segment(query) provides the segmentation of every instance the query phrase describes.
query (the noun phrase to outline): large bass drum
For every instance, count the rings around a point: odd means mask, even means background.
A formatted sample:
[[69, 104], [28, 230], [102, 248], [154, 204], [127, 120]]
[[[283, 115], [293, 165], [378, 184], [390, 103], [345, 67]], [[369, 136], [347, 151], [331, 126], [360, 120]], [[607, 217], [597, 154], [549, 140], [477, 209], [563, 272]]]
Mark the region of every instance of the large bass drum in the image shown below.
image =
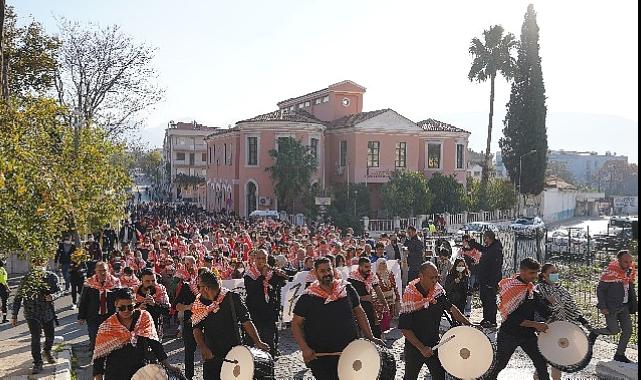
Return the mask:
[[385, 380], [394, 379], [396, 374], [396, 363], [393, 355], [387, 348], [379, 346], [365, 339], [356, 339], [349, 344], [342, 352], [339, 358], [338, 365], [338, 376], [340, 380]]
[[275, 380], [274, 363], [272, 356], [268, 353], [257, 348], [239, 345], [232, 348], [226, 356], [221, 368], [220, 377], [224, 380]]
[[131, 380], [183, 380], [186, 378], [180, 373], [174, 372], [160, 364], [147, 364], [139, 369], [133, 376]]
[[583, 329], [576, 324], [566, 321], [556, 321], [550, 323], [547, 332], [538, 334], [538, 346], [541, 353], [550, 365], [564, 372], [571, 373], [579, 371], [585, 368], [590, 362], [592, 355], [592, 347], [589, 343], [588, 338]]
[[469, 326], [457, 326], [447, 331], [441, 338], [441, 342], [445, 342], [437, 350], [438, 356], [444, 369], [451, 375], [456, 378], [463, 379], [477, 379], [481, 378], [489, 372], [495, 362], [494, 347], [490, 340], [480, 329]]

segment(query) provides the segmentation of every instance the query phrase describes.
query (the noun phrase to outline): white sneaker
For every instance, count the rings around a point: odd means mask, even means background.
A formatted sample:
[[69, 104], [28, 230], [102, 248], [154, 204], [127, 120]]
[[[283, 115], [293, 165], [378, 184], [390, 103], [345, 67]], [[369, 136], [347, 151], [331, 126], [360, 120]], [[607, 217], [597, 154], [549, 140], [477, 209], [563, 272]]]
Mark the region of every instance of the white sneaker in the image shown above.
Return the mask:
[[72, 304], [71, 306], [71, 310], [76, 310], [77, 308], [76, 304]]

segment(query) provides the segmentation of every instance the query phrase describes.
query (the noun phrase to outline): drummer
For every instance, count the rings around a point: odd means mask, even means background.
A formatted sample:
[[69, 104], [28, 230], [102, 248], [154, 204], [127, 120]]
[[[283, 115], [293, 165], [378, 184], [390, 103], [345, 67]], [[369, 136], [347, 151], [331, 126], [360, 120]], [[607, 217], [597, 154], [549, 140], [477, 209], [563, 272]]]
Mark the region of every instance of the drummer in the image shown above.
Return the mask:
[[205, 271], [199, 275], [199, 287], [200, 293], [192, 305], [191, 310], [194, 337], [203, 359], [203, 378], [209, 380], [219, 380], [223, 360], [233, 347], [241, 344], [237, 322], [241, 323], [243, 328], [252, 340], [257, 348], [269, 352], [269, 347], [259, 337], [244, 303], [238, 294], [220, 286], [218, 277], [210, 271]]
[[431, 348], [439, 342], [439, 329], [442, 315], [447, 309], [455, 320], [465, 325], [471, 325], [470, 321], [449, 301], [442, 286], [438, 282], [439, 276], [437, 267], [431, 262], [424, 262], [419, 269], [419, 278], [412, 281], [408, 284], [402, 297], [401, 310], [398, 327], [402, 332], [406, 340], [405, 345], [405, 380], [416, 380], [424, 363], [427, 366], [433, 380], [445, 379], [445, 371], [441, 364], [437, 352], [433, 352]]
[[537, 373], [539, 380], [550, 380], [546, 361], [539, 351], [536, 332], [543, 333], [548, 330], [548, 325], [543, 322], [538, 322], [534, 319], [536, 314], [543, 318], [548, 318], [551, 312], [547, 302], [535, 289], [533, 282], [537, 279], [540, 268], [539, 262], [531, 258], [525, 258], [520, 263], [520, 271], [518, 275], [511, 278], [506, 278], [500, 281], [499, 288], [500, 299], [499, 308], [502, 318], [502, 322], [498, 331], [497, 340], [496, 364], [488, 378], [496, 379], [498, 375], [507, 365], [516, 348], [520, 346], [532, 361]]
[[377, 275], [371, 271], [372, 264], [368, 257], [360, 257], [358, 261], [358, 267], [350, 272], [348, 280], [359, 294], [362, 307], [365, 312], [369, 322], [371, 331], [376, 338], [380, 338], [382, 334], [375, 311], [374, 306], [373, 293], [375, 293], [377, 301], [381, 302], [384, 312], [389, 312], [389, 307], [386, 301], [383, 293], [380, 287]]
[[[348, 344], [357, 338], [357, 322], [366, 338], [382, 345], [384, 344], [381, 340], [374, 337], [371, 331], [369, 322], [360, 302], [358, 294], [352, 285], [347, 282], [334, 278], [334, 273], [330, 260], [324, 256], [315, 261], [314, 265], [318, 280], [312, 283], [299, 298], [294, 308], [292, 324], [292, 333], [303, 354], [303, 359], [317, 380], [338, 380], [338, 363], [339, 355]], [[320, 353], [336, 353], [336, 355], [321, 356]]]
[[[103, 322], [98, 329], [93, 357], [93, 370], [94, 380], [130, 379], [136, 371], [145, 365], [145, 352], [148, 347], [158, 361], [171, 368], [167, 362], [167, 356], [159, 339], [150, 313], [144, 310], [135, 309], [134, 294], [130, 288], [120, 288], [115, 293], [115, 305], [117, 313], [112, 315]], [[136, 340], [132, 344], [132, 333]]]

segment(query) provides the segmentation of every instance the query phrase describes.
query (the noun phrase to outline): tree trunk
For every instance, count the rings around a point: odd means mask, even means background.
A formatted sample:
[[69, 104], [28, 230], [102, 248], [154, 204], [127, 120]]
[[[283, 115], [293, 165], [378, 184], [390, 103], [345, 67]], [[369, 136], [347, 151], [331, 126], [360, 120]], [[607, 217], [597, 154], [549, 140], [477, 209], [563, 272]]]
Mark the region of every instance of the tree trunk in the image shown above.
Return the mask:
[[485, 154], [484, 165], [482, 175], [482, 183], [485, 184], [488, 182], [491, 168], [491, 142], [492, 136], [493, 118], [494, 110], [495, 88], [495, 74], [490, 77], [491, 88], [490, 99], [490, 107], [488, 125], [488, 129]]
[[8, 98], [8, 85], [6, 69], [8, 66], [7, 62], [5, 62], [4, 50], [5, 50], [4, 32], [5, 10], [5, 0], [0, 0], [0, 97], [5, 100], [9, 99]]

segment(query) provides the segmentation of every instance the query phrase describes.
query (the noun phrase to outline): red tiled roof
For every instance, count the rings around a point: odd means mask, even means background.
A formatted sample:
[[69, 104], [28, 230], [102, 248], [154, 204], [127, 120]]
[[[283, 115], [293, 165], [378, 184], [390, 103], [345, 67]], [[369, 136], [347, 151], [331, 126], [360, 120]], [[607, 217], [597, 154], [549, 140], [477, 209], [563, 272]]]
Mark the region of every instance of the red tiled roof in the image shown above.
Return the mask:
[[466, 133], [470, 134], [470, 132], [464, 130], [447, 123], [443, 122], [433, 119], [429, 118], [429, 119], [424, 120], [417, 123], [419, 127], [426, 131], [441, 132], [459, 132]]
[[286, 99], [277, 103], [279, 107], [287, 103], [289, 103], [295, 100], [301, 100], [322, 95], [328, 94], [330, 89], [337, 86], [347, 83], [349, 83], [359, 88], [361, 88], [365, 91], [364, 87], [350, 80], [345, 80], [340, 82], [332, 84], [325, 88], [302, 95]]
[[239, 121], [238, 123], [244, 122], [277, 121], [283, 121], [302, 122], [322, 124], [325, 125], [326, 123], [318, 119], [311, 114], [303, 110], [296, 110], [292, 111], [290, 110], [282, 109], [280, 110], [272, 111], [272, 112], [260, 115], [254, 117], [249, 119]]
[[330, 128], [350, 127], [369, 119], [384, 113], [392, 109], [387, 108], [373, 111], [363, 112], [350, 115], [340, 118], [331, 122]]

